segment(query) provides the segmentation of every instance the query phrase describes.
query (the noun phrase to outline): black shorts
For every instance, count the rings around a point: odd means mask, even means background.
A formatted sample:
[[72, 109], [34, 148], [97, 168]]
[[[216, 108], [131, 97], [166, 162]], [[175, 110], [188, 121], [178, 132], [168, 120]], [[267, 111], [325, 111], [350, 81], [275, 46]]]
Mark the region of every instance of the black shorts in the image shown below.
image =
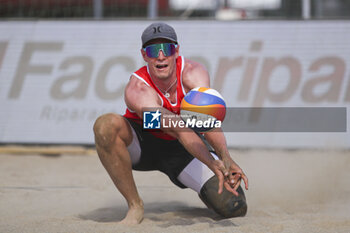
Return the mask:
[[126, 118], [136, 133], [140, 144], [141, 150], [141, 156], [140, 161], [136, 164], [131, 167], [135, 170], [142, 171], [146, 171], [157, 170], [162, 172], [166, 174], [174, 184], [182, 188], [186, 188], [177, 178], [184, 169], [194, 158], [183, 146], [178, 140], [166, 140], [156, 137], [149, 132], [143, 130], [142, 125], [135, 122], [131, 119]]

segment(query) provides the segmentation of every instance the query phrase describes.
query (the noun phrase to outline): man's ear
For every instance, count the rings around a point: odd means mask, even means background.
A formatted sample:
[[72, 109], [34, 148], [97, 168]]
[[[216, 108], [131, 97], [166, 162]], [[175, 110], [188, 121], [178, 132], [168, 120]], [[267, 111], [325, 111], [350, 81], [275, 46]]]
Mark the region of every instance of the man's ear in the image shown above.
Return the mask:
[[143, 49], [142, 47], [140, 50], [140, 51], [142, 55], [144, 61], [147, 62], [146, 57], [147, 59], [147, 54], [146, 53]]
[[180, 45], [177, 45], [176, 50], [175, 48], [176, 53], [175, 51], [175, 56], [177, 59], [179, 55], [179, 51]]

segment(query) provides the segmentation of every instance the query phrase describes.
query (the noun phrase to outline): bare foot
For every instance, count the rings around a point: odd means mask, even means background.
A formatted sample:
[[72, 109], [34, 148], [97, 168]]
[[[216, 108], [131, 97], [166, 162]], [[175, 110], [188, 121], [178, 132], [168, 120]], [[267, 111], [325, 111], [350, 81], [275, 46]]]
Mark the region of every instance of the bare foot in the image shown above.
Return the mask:
[[143, 220], [143, 216], [144, 212], [143, 203], [140, 205], [129, 207], [129, 209], [126, 216], [123, 220], [119, 222], [119, 224], [126, 225], [130, 226], [139, 224]]

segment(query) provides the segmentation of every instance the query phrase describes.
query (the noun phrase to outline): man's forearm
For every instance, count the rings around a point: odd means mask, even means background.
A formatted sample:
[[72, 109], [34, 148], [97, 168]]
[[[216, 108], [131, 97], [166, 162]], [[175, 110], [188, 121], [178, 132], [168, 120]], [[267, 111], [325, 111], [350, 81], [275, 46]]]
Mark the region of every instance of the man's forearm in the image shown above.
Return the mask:
[[223, 133], [220, 128], [220, 130], [205, 133], [205, 137], [208, 142], [213, 148], [221, 160], [232, 160], [228, 151], [225, 137]]
[[210, 153], [207, 148], [203, 141], [193, 132], [184, 132], [179, 135], [178, 139], [188, 152], [205, 164], [211, 169], [212, 169], [212, 162], [215, 160]]

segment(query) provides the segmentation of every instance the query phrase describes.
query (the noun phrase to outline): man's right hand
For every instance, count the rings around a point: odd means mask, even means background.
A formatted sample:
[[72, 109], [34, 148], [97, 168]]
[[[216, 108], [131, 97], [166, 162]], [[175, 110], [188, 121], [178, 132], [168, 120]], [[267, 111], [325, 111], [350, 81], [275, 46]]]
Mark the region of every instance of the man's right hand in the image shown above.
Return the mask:
[[[238, 196], [238, 194], [236, 190], [241, 182], [242, 176], [242, 174], [246, 185], [246, 190], [248, 186], [248, 184], [247, 179], [243, 172], [242, 173], [238, 173], [236, 174], [232, 177], [232, 174], [230, 176], [230, 171], [225, 166], [224, 162], [221, 160], [214, 160], [212, 164], [212, 169], [215, 174], [218, 178], [219, 184], [218, 189], [218, 193], [221, 194], [223, 190], [223, 186], [224, 187], [230, 192], [237, 196]], [[231, 183], [232, 178], [233, 178], [234, 178], [235, 182]]]

